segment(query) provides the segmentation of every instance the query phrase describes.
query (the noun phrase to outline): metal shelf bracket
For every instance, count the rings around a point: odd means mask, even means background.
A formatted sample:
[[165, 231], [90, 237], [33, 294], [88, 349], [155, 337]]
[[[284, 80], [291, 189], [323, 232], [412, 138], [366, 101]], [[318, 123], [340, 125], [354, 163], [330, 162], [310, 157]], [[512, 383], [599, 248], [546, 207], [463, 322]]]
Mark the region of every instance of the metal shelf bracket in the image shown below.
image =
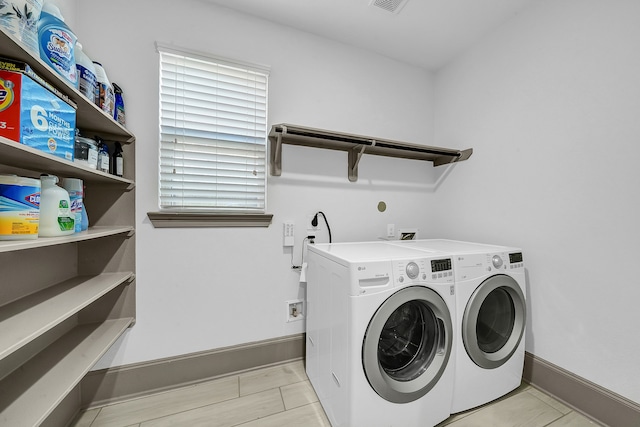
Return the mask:
[[[358, 178], [358, 165], [366, 149], [367, 145], [360, 145], [362, 146], [357, 146], [352, 149], [348, 151], [348, 178], [350, 182], [356, 182]], [[371, 140], [371, 146], [375, 146], [375, 140]]]
[[270, 161], [271, 169], [271, 176], [281, 176], [282, 168], [282, 137], [287, 134], [287, 128], [284, 124], [281, 127], [281, 132], [278, 132], [275, 139], [271, 139]]

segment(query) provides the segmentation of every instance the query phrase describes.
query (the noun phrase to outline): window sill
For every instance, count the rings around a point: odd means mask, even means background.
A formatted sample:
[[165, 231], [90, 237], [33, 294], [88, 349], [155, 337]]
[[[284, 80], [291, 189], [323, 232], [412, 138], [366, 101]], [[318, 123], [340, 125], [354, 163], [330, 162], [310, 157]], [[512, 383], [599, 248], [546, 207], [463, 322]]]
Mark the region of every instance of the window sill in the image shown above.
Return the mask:
[[154, 228], [203, 228], [226, 227], [267, 227], [271, 224], [273, 215], [271, 214], [235, 214], [213, 213], [196, 213], [168, 212], [148, 212], [147, 215], [151, 222]]

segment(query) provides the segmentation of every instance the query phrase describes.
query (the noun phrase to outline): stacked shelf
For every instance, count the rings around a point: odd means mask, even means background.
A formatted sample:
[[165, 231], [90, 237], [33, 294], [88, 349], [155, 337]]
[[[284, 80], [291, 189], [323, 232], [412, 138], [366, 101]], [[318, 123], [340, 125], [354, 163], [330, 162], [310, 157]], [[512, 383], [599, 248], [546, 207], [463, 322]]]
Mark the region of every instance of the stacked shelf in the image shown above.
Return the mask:
[[131, 317], [91, 324], [79, 325], [49, 346], [46, 352], [41, 352], [5, 379], [7, 386], [0, 389], [0, 403], [2, 411], [2, 424], [9, 426], [34, 426], [42, 424], [63, 400], [77, 385], [89, 370], [132, 322]]
[[74, 163], [4, 138], [0, 136], [0, 173], [37, 178], [43, 173], [83, 179], [86, 189], [85, 202], [90, 224], [89, 230], [67, 236], [26, 240], [0, 241], [0, 396], [0, 426], [66, 425], [80, 409], [80, 382], [100, 358], [135, 321], [135, 137], [62, 79], [38, 58], [27, 51], [11, 36], [0, 29], [0, 56], [27, 62], [35, 71], [78, 105], [76, 120], [79, 128], [108, 140], [121, 142], [128, 158], [124, 177], [115, 176]]

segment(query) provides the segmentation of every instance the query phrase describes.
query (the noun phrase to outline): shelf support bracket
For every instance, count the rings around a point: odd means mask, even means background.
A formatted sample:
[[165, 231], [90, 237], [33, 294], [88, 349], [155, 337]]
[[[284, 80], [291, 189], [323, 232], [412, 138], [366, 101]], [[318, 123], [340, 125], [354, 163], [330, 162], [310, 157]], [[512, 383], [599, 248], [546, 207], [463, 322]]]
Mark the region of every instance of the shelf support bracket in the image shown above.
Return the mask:
[[279, 132], [275, 140], [271, 140], [270, 160], [271, 172], [270, 170], [272, 176], [281, 176], [282, 170], [282, 136], [287, 133], [287, 128], [283, 124], [282, 128], [282, 132]]
[[[359, 145], [348, 151], [348, 178], [350, 182], [356, 182], [358, 178], [358, 165], [367, 146], [368, 145]], [[374, 147], [376, 143], [376, 140], [371, 140], [371, 144], [370, 146]]]

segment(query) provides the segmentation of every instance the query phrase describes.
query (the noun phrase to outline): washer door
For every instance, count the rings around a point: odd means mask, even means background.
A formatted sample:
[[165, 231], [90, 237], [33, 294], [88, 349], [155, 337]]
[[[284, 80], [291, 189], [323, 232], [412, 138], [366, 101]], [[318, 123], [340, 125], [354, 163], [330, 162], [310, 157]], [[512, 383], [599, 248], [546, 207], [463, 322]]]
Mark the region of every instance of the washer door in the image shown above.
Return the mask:
[[450, 357], [453, 333], [450, 312], [444, 300], [432, 289], [419, 286], [412, 286], [400, 290], [383, 302], [370, 321], [364, 339], [362, 350], [364, 373], [373, 389], [383, 398], [394, 403], [407, 403], [420, 398], [433, 388], [443, 374]]
[[495, 275], [483, 281], [474, 292], [467, 303], [462, 322], [462, 339], [468, 355], [478, 366], [488, 369], [496, 368], [504, 364], [516, 350], [522, 338], [524, 332], [526, 319], [526, 311], [525, 298], [519, 285], [512, 277], [505, 275]]

